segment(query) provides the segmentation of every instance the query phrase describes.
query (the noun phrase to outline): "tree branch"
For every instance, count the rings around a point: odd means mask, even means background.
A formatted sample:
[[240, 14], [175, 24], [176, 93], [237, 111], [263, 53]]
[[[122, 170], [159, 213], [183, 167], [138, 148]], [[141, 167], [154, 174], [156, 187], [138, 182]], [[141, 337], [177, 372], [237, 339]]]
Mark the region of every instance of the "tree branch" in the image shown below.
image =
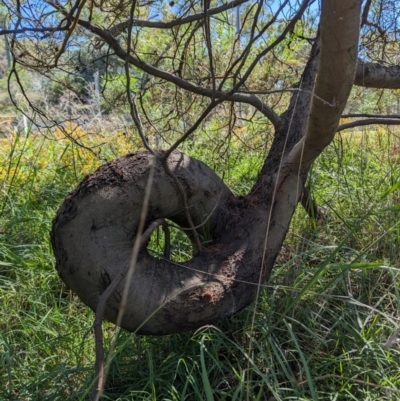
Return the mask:
[[400, 117], [399, 119], [377, 118], [371, 118], [373, 119], [358, 120], [347, 123], [341, 125], [337, 128], [336, 132], [339, 132], [348, 129], [360, 126], [371, 125], [400, 125]]
[[314, 91], [315, 95], [312, 99], [307, 130], [306, 134], [295, 146], [289, 156], [288, 161], [295, 168], [300, 168], [305, 172], [314, 160], [333, 139], [337, 130], [339, 122], [354, 82], [354, 78], [357, 66], [357, 55], [359, 35], [361, 0], [331, 0], [322, 2], [322, 9], [320, 26], [321, 34], [321, 48], [320, 63]]
[[[107, 30], [115, 37], [119, 35], [119, 34], [129, 27], [130, 23], [134, 26], [151, 28], [168, 29], [185, 24], [186, 24], [203, 19], [206, 13], [202, 12], [200, 13], [191, 15], [181, 18], [175, 19], [171, 21], [167, 22], [159, 21], [150, 21], [146, 20], [134, 19], [132, 21], [128, 20], [115, 25]], [[250, 0], [234, 0], [218, 7], [212, 8], [207, 11], [207, 16], [212, 16], [220, 13], [227, 10], [230, 10], [245, 3]]]
[[[301, 18], [310, 2], [311, 2], [312, 4], [313, 0], [303, 0], [299, 8], [294, 16], [290, 21], [285, 28], [277, 38], [268, 46], [256, 56], [238, 82], [235, 87], [238, 89], [244, 84], [256, 66], [260, 61], [264, 57], [274, 48], [286, 38], [288, 33], [291, 32], [296, 24]], [[240, 70], [242, 66], [237, 69]]]
[[141, 60], [136, 56], [127, 53], [116, 39], [107, 31], [87, 21], [79, 20], [78, 24], [88, 30], [100, 37], [112, 48], [116, 55], [123, 60], [127, 60], [132, 65], [151, 75], [172, 83], [185, 90], [210, 98], [218, 99], [224, 97], [229, 101], [239, 102], [249, 104], [254, 107], [270, 120], [275, 127], [280, 122], [280, 117], [258, 97], [250, 94], [238, 93], [229, 94], [229, 92], [221, 91], [213, 91], [213, 89], [203, 87], [190, 82], [166, 71], [157, 68]]
[[[231, 93], [223, 91], [217, 91], [194, 84], [175, 75], [157, 68], [139, 59], [138, 57], [128, 53], [120, 44], [116, 38], [107, 29], [103, 29], [91, 22], [79, 19], [78, 24], [84, 28], [92, 32], [105, 41], [114, 51], [116, 56], [127, 61], [134, 66], [149, 74], [167, 81], [185, 90], [213, 99], [217, 99], [224, 98], [224, 100], [244, 103], [252, 105], [270, 120], [275, 128], [278, 124], [281, 118], [271, 108], [261, 101], [257, 96], [237, 93]], [[52, 1], [45, 1], [50, 5], [65, 15], [69, 13], [59, 4]]]
[[[99, 299], [95, 314], [95, 318], [93, 326], [95, 338], [95, 348], [96, 358], [95, 363], [96, 383], [92, 390], [92, 398], [95, 400], [99, 392], [101, 392], [104, 386], [105, 379], [104, 360], [104, 351], [103, 340], [102, 323], [107, 303], [110, 297], [126, 276], [126, 274], [129, 268], [129, 263], [118, 273], [107, 288], [103, 292]], [[163, 218], [155, 220], [151, 223], [145, 232], [141, 235], [139, 249], [147, 242], [155, 229], [159, 226], [166, 224]], [[145, 212], [144, 214], [144, 220], [145, 218]]]
[[360, 59], [358, 59], [356, 74], [354, 82], [355, 85], [365, 87], [371, 88], [390, 89], [400, 89], [400, 66], [396, 65], [384, 66], [378, 63], [366, 62]]
[[14, 35], [31, 32], [34, 33], [38, 33], [55, 32], [64, 31], [70, 29], [66, 26], [62, 27], [60, 26], [56, 26], [58, 27], [49, 27], [31, 28], [27, 27], [15, 29], [0, 29], [0, 36], [5, 35]]
[[149, 239], [154, 229], [163, 224], [164, 218], [159, 218], [151, 223], [145, 232], [143, 232], [147, 213], [149, 200], [154, 176], [154, 164], [150, 170], [149, 177], [146, 185], [144, 198], [140, 215], [140, 219], [129, 263], [120, 270], [109, 285], [104, 291], [100, 297], [96, 310], [94, 323], [95, 345], [96, 354], [95, 365], [96, 379], [91, 392], [91, 398], [95, 401], [99, 401], [102, 395], [108, 371], [108, 363], [104, 365], [104, 352], [102, 326], [102, 322], [109, 298], [121, 283], [123, 279], [126, 279], [123, 290], [121, 303], [119, 307], [116, 325], [121, 326], [122, 318], [125, 312], [128, 294], [128, 289], [132, 279], [134, 269], [136, 265], [137, 257], [140, 249]]
[[366, 24], [368, 19], [368, 15], [372, 1], [373, 0], [366, 0], [363, 11], [362, 16], [361, 26], [365, 25]]
[[349, 114], [344, 114], [340, 117], [343, 119], [346, 118], [376, 118], [395, 119], [400, 119], [400, 114], [390, 114], [386, 115], [380, 114], [360, 113], [351, 113]]

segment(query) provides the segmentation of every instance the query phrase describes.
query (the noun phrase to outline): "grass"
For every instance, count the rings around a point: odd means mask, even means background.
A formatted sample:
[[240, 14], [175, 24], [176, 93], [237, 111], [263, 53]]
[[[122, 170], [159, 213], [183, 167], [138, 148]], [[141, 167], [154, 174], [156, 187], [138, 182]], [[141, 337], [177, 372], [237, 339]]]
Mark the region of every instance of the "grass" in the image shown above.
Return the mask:
[[[214, 326], [205, 327], [195, 332], [163, 337], [139, 337], [104, 323], [106, 349], [117, 334], [117, 345], [109, 373], [104, 400], [269, 400], [396, 400], [400, 398], [400, 348], [394, 336], [399, 332], [400, 225], [399, 214], [389, 209], [400, 202], [400, 193], [395, 184], [400, 182], [400, 153], [395, 131], [387, 132], [380, 129], [359, 134], [342, 134], [324, 153], [310, 174], [310, 185], [318, 203], [327, 209], [326, 221], [317, 227], [299, 207], [273, 274], [256, 304]], [[1, 139], [0, 200], [0, 400], [86, 400], [93, 379], [94, 343], [91, 328], [93, 314], [62, 283], [56, 274], [49, 239], [51, 221], [64, 196], [87, 173], [98, 165], [136, 146], [121, 136], [88, 137], [81, 133], [86, 146], [103, 143], [101, 157], [56, 136], [55, 141], [33, 136]], [[246, 152], [238, 145], [232, 144], [227, 182], [240, 194], [250, 187], [262, 160], [262, 154]], [[188, 247], [183, 243], [175, 248], [176, 261], [186, 257]], [[217, 156], [208, 151], [203, 160], [221, 170]]]

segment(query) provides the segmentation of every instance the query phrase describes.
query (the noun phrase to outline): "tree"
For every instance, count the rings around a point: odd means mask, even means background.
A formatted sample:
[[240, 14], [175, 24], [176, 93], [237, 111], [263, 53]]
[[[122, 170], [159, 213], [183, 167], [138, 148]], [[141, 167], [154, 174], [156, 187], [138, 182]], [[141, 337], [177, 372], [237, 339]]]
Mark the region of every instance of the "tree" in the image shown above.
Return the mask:
[[[378, 56], [387, 63], [397, 38], [386, 10], [398, 8], [394, 1], [323, 1], [321, 9], [311, 0], [299, 2], [284, 1], [267, 11], [263, 1], [248, 4], [246, 0], [235, 0], [221, 5], [176, 3], [168, 12], [159, 4], [121, 3], [117, 5], [78, 2], [74, 3], [45, 2], [40, 14], [29, 4], [7, 4], [11, 15], [10, 28], [0, 33], [10, 35], [14, 67], [10, 74], [18, 75], [14, 65], [20, 64], [45, 74], [59, 67], [68, 48], [76, 48], [84, 35], [94, 36], [97, 48], [107, 47], [109, 53], [125, 62], [127, 93], [133, 119], [147, 151], [108, 163], [87, 178], [67, 197], [54, 222], [52, 240], [60, 276], [91, 308], [96, 309], [99, 297], [112, 288], [106, 303], [100, 303], [106, 318], [116, 322], [122, 295], [123, 282], [130, 260], [137, 258], [121, 323], [123, 328], [141, 333], [164, 334], [191, 329], [216, 321], [245, 307], [257, 296], [259, 287], [269, 276], [297, 204], [304, 194], [304, 186], [310, 166], [339, 130], [365, 124], [399, 124], [399, 116], [366, 116], [341, 126], [339, 124], [353, 85], [377, 88], [399, 88], [400, 66], [371, 62]], [[268, 119], [274, 128], [274, 139], [258, 178], [247, 196], [235, 197], [216, 174], [205, 165], [177, 151], [178, 146], [189, 137], [209, 114], [223, 102], [249, 104]], [[170, 87], [196, 96], [197, 120], [164, 152], [149, 146], [140, 116], [137, 99], [143, 104], [143, 92], [155, 88], [154, 81], [161, 81]], [[252, 75], [284, 41], [294, 41], [293, 36], [311, 49], [296, 87], [265, 90], [267, 102], [263, 101], [262, 91], [248, 90]], [[155, 226], [164, 225], [166, 217], [185, 230], [193, 243], [194, 257], [179, 266], [166, 258], [158, 259], [150, 256], [146, 248], [148, 237]], [[233, 34], [235, 41], [225, 62], [216, 63], [215, 43], [222, 37], [229, 10], [244, 4], [248, 7], [242, 12], [241, 31]], [[140, 38], [155, 30], [164, 30], [165, 49], [160, 53], [141, 56]], [[268, 103], [268, 96], [285, 91], [292, 93], [286, 110], [279, 115]], [[154, 10], [167, 12], [167, 19], [142, 19]], [[197, 49], [189, 44], [192, 40], [202, 41], [200, 58], [188, 53]], [[135, 255], [131, 256], [132, 240], [145, 231]], [[200, 237], [206, 223], [211, 244], [205, 247]], [[131, 87], [132, 68], [145, 74]], [[313, 26], [311, 17], [303, 18], [306, 12], [321, 16]], [[275, 23], [281, 13], [286, 16], [285, 22]], [[364, 49], [365, 59], [358, 58], [359, 48]], [[282, 87], [282, 81], [275, 81], [275, 88]], [[145, 198], [151, 181], [150, 199]], [[144, 203], [148, 209], [144, 215], [142, 209]]]
[[[84, 38], [93, 42], [93, 58], [100, 49], [124, 62], [126, 93], [132, 118], [146, 150], [108, 163], [89, 176], [66, 198], [53, 223], [52, 242], [60, 277], [97, 313], [97, 328], [103, 316], [129, 330], [144, 334], [165, 334], [193, 329], [214, 322], [247, 306], [258, 296], [260, 283], [268, 279], [298, 203], [304, 196], [305, 183], [311, 165], [340, 130], [367, 124], [400, 124], [400, 115], [353, 115], [344, 113], [353, 85], [369, 88], [396, 89], [400, 87], [400, 68], [395, 51], [398, 41], [397, 20], [398, 2], [388, 0], [323, 0], [320, 8], [313, 0], [270, 2], [235, 0], [226, 3], [172, 2], [170, 9], [157, 2], [77, 2], [46, 1], [41, 12], [31, 10], [30, 3], [9, 3], [10, 28], [0, 32], [10, 36], [13, 55], [12, 73], [18, 80], [17, 63], [48, 75], [62, 66], [68, 48], [76, 48]], [[235, 196], [216, 174], [204, 164], [181, 153], [177, 150], [213, 112], [226, 103], [247, 105], [268, 120], [274, 132], [273, 140], [263, 166], [253, 187], [246, 196]], [[169, 219], [187, 233], [193, 244], [193, 259], [178, 264], [168, 259], [168, 245], [163, 258], [154, 258], [147, 250], [148, 239], [155, 227], [162, 225], [168, 239], [168, 225], [165, 219]], [[164, 131], [190, 111], [192, 121], [165, 151], [150, 146], [149, 133]], [[300, 43], [302, 51], [296, 67], [300, 77], [272, 67], [266, 77], [265, 69], [277, 62], [286, 64], [274, 54], [295, 53], [295, 43]], [[155, 101], [168, 111], [155, 129], [149, 111]], [[243, 6], [241, 16], [241, 30], [232, 32], [231, 9]], [[233, 37], [230, 47], [221, 58], [220, 43]], [[354, 119], [340, 126], [342, 116]], [[151, 47], [151, 36], [157, 36], [156, 47]], [[207, 229], [207, 245], [203, 244], [205, 225]]]

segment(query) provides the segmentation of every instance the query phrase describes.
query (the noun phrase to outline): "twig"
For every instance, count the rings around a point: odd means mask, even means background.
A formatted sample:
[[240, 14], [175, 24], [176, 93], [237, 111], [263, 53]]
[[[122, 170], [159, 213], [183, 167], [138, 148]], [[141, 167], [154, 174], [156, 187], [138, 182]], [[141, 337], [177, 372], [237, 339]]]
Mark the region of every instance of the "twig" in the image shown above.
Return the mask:
[[[110, 33], [114, 36], [118, 36], [119, 33], [123, 31], [131, 24], [134, 26], [141, 27], [155, 28], [168, 29], [185, 24], [196, 21], [201, 20], [205, 17], [205, 13], [201, 11], [201, 13], [189, 15], [185, 17], [171, 20], [166, 22], [162, 21], [158, 21], [142, 20], [138, 19], [128, 20], [115, 25], [109, 29]], [[209, 9], [207, 13], [208, 16], [211, 16], [219, 14], [224, 11], [230, 10], [249, 1], [247, 0], [235, 0], [230, 2], [214, 8]]]
[[100, 297], [99, 302], [97, 306], [94, 327], [96, 354], [95, 366], [96, 376], [96, 380], [92, 390], [91, 400], [99, 401], [104, 389], [105, 380], [107, 375], [112, 353], [115, 346], [115, 340], [111, 345], [106, 364], [104, 364], [104, 355], [103, 336], [101, 324], [108, 299], [125, 277], [125, 283], [122, 296], [122, 299], [117, 317], [116, 326], [120, 326], [125, 309], [129, 290], [138, 254], [141, 247], [149, 238], [154, 229], [163, 223], [163, 219], [159, 219], [153, 222], [142, 235], [144, 227], [147, 213], [148, 204], [152, 186], [155, 168], [153, 163], [151, 167], [143, 201], [139, 224], [131, 256], [130, 262], [127, 266], [123, 267]]
[[216, 90], [216, 85], [215, 72], [213, 58], [213, 54], [211, 37], [210, 20], [208, 12], [209, 4], [210, 6], [210, 1], [208, 1], [204, 0], [203, 5], [204, 3], [204, 33], [207, 50], [209, 60], [209, 64], [212, 84], [213, 94], [211, 98], [212, 102], [214, 99], [214, 94]]
[[[77, 14], [72, 23], [72, 25], [71, 29], [67, 30], [67, 32], [64, 39], [60, 49], [56, 55], [54, 59], [54, 65], [57, 66], [59, 59], [66, 49], [69, 40], [71, 36], [75, 30], [76, 29], [79, 18], [83, 10], [85, 4], [87, 0], [82, 0], [82, 3], [78, 0], [76, 4], [71, 10], [70, 14], [70, 18], [71, 18], [72, 18], [75, 11], [76, 10], [77, 10]], [[69, 20], [68, 22], [70, 22], [70, 19]]]
[[165, 241], [164, 250], [163, 254], [164, 258], [169, 259], [170, 259], [170, 232], [168, 224], [164, 221], [162, 225], [162, 229], [164, 233]]
[[339, 132], [343, 130], [361, 126], [370, 125], [400, 125], [400, 118], [396, 119], [374, 118], [370, 118], [372, 119], [358, 120], [341, 125], [337, 128], [336, 132]]
[[[135, 98], [132, 98], [131, 89], [131, 79], [128, 58], [125, 61], [126, 90], [128, 103], [129, 103], [130, 111], [131, 116], [138, 130], [138, 132], [143, 144], [148, 151], [154, 155], [154, 153], [147, 141], [142, 123], [141, 122], [140, 117], [135, 100]], [[132, 37], [132, 24], [129, 24], [127, 44], [128, 42], [127, 51], [127, 55], [130, 56], [132, 51], [131, 47]], [[130, 21], [132, 21], [136, 6], [136, 0], [132, 2], [130, 9]]]

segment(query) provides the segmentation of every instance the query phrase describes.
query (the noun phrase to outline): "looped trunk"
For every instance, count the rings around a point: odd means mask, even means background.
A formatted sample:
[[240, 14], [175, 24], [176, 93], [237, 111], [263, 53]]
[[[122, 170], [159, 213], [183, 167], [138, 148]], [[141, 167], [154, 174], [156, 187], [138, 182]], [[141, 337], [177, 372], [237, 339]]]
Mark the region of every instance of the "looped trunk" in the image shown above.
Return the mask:
[[[198, 328], [203, 325], [213, 323], [243, 308], [253, 300], [256, 293], [257, 284], [264, 281], [270, 269], [261, 270], [268, 220], [268, 208], [259, 202], [257, 196], [247, 197], [235, 197], [213, 170], [201, 162], [176, 151], [167, 158], [168, 166], [184, 188], [194, 226], [203, 231], [205, 219], [212, 241], [211, 245], [183, 263], [152, 257], [144, 245], [140, 252], [130, 286], [126, 310], [121, 325], [125, 329], [139, 333], [160, 335]], [[51, 237], [56, 260], [56, 267], [61, 278], [89, 307], [95, 310], [100, 296], [116, 276], [129, 262], [134, 241], [151, 164], [155, 163], [155, 172], [146, 221], [147, 226], [156, 219], [167, 218], [184, 229], [189, 227], [179, 192], [173, 180], [166, 172], [160, 161], [148, 151], [125, 156], [104, 165], [88, 176], [67, 196], [54, 221]], [[107, 320], [116, 322], [124, 280], [109, 299], [104, 315]], [[281, 241], [270, 251], [265, 263], [271, 266], [279, 249]]]

